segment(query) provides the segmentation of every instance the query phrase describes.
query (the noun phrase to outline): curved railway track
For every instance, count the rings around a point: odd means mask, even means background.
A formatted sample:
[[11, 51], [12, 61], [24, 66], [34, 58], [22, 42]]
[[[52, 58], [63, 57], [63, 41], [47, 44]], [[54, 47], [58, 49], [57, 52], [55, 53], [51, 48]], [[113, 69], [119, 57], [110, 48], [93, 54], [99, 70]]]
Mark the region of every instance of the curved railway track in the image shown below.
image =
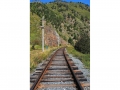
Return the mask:
[[31, 84], [30, 86], [30, 90], [90, 90], [89, 87], [90, 87], [89, 83], [88, 83], [86, 78], [84, 78], [83, 73], [79, 70], [78, 69], [78, 68], [70, 58], [69, 60], [68, 54], [66, 54], [65, 48], [61, 48], [59, 49], [48, 59], [39, 67], [35, 69], [37, 70], [35, 72], [32, 76], [31, 74], [30, 80]]

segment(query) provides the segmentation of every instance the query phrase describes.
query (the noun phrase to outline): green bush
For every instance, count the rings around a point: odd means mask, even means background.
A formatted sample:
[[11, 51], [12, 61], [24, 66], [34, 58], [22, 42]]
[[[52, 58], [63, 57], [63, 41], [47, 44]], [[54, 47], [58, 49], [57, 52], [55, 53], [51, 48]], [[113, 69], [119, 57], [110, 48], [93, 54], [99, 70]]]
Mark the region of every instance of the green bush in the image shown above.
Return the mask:
[[68, 42], [72, 45], [74, 45], [73, 39], [70, 37], [68, 40]]
[[35, 49], [41, 49], [41, 46], [39, 45], [35, 45]]
[[82, 33], [84, 34], [81, 34], [81, 38], [79, 39], [75, 45], [75, 49], [76, 49], [81, 52], [84, 53], [90, 53], [90, 38], [86, 33]]

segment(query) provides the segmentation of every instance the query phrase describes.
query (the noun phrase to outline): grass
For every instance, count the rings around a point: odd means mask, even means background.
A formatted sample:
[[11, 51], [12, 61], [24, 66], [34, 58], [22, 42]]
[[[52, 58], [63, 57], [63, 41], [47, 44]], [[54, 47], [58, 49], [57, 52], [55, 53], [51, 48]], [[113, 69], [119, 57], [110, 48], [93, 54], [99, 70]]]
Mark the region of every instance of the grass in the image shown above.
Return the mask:
[[[56, 47], [52, 47], [54, 48], [49, 48], [43, 52], [42, 51], [41, 49], [33, 50], [30, 51], [30, 71], [31, 71], [35, 68], [36, 68], [37, 65], [48, 57], [51, 53], [52, 52], [58, 48]], [[34, 46], [37, 47], [39, 46]]]
[[90, 69], [90, 54], [84, 54], [80, 52], [79, 52], [76, 50], [75, 50], [73, 46], [68, 45], [67, 48], [68, 53], [69, 53], [81, 60], [82, 62], [85, 66], [85, 68]]

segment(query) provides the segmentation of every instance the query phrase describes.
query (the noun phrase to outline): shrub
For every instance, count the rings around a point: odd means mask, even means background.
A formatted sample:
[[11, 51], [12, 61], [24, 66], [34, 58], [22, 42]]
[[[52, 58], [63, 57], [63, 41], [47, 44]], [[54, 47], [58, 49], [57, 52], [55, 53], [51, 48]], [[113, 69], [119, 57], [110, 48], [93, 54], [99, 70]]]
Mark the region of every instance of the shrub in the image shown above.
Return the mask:
[[82, 35], [81, 33], [81, 38], [79, 39], [75, 45], [75, 49], [76, 49], [83, 53], [90, 53], [90, 40], [89, 36], [85, 33], [83, 33]]

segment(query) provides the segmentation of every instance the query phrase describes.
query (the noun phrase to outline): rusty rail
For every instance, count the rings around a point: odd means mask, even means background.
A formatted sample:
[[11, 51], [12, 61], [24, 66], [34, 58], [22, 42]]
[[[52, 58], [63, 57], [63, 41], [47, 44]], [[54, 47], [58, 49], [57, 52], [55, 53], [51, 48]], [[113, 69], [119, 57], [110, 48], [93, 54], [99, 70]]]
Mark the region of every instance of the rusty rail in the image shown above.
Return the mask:
[[[56, 55], [59, 50], [63, 49], [62, 53], [65, 59], [66, 65], [68, 65], [69, 70], [73, 78], [73, 80], [76, 85], [73, 84], [74, 87], [75, 85], [78, 90], [84, 90], [81, 84], [80, 83], [80, 82], [76, 76], [72, 66], [71, 67], [70, 61], [67, 57], [65, 50], [65, 48], [61, 48], [57, 50], [52, 56], [48, 62], [45, 67], [41, 72], [37, 79], [36, 79], [34, 83], [30, 89], [31, 90], [35, 90], [39, 87], [40, 83], [42, 80], [42, 79], [47, 71], [47, 70], [52, 62], [53, 59]], [[54, 86], [54, 85], [53, 84], [53, 86]], [[61, 84], [61, 86], [62, 86], [62, 85]]]
[[84, 90], [81, 85], [74, 72], [69, 62], [65, 52], [65, 47], [64, 50], [64, 55], [67, 62], [69, 68], [73, 76], [74, 80], [77, 85], [77, 88], [80, 90]]
[[58, 50], [60, 50], [59, 48], [54, 54], [53, 56], [52, 54], [52, 56], [45, 68], [44, 68], [42, 72], [38, 77], [38, 78], [30, 89], [31, 90], [35, 90], [37, 87], [43, 76], [49, 65], [52, 60], [56, 54]]

